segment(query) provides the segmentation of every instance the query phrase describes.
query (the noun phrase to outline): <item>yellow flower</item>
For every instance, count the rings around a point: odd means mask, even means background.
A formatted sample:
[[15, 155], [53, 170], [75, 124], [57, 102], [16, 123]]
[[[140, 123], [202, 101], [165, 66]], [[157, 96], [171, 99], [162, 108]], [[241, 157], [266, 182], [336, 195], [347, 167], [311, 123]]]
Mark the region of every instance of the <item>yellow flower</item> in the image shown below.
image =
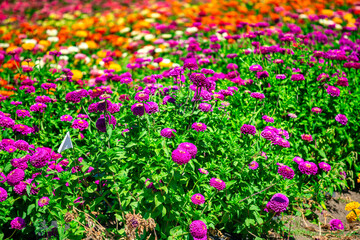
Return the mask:
[[161, 67], [170, 68], [171, 67], [173, 63], [169, 61], [163, 61], [159, 63], [160, 68]]
[[355, 209], [358, 209], [360, 206], [360, 204], [357, 202], [352, 202], [348, 203], [345, 207], [346, 212], [347, 211], [351, 211]]
[[360, 216], [360, 211], [359, 209], [355, 209], [355, 210], [350, 212], [346, 217], [346, 219], [349, 221], [347, 222], [352, 222], [357, 220], [358, 216]]
[[40, 39], [39, 44], [47, 48], [48, 47], [51, 45], [51, 42], [46, 40], [41, 40]]
[[35, 65], [35, 63], [33, 62], [27, 62], [23, 61], [22, 63], [21, 61], [21, 66], [27, 66], [34, 67]]
[[97, 43], [93, 41], [86, 41], [87, 46], [88, 44], [89, 49], [94, 49], [98, 47]]
[[102, 50], [101, 50], [97, 52], [97, 56], [101, 58], [105, 58], [107, 53], [106, 51]]
[[23, 45], [22, 43], [22, 48], [25, 50], [32, 50], [35, 46], [35, 44], [31, 43], [24, 43]]
[[117, 71], [121, 71], [121, 66], [119, 64], [111, 62], [108, 67], [108, 69], [112, 69], [116, 71], [117, 73]]
[[17, 46], [11, 46], [6, 49], [6, 53], [10, 53], [9, 52], [14, 50], [18, 48]]
[[71, 71], [73, 74], [72, 79], [74, 80], [78, 80], [82, 78], [83, 76], [82, 72], [78, 70], [71, 70]]
[[79, 30], [75, 32], [75, 36], [79, 37], [84, 38], [88, 36], [87, 32], [82, 30]]

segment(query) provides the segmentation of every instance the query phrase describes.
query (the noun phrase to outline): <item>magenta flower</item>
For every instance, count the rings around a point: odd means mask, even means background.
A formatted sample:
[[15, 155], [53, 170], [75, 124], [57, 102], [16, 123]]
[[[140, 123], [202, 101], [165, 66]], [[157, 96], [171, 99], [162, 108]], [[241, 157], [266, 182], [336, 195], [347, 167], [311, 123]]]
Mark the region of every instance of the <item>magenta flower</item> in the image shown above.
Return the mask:
[[212, 107], [212, 105], [207, 103], [200, 103], [198, 107], [199, 110], [203, 112], [209, 112], [213, 110]]
[[329, 221], [330, 229], [332, 231], [343, 230], [344, 228], [344, 226], [341, 220], [339, 219], [333, 219]]
[[171, 138], [175, 136], [174, 133], [175, 132], [176, 134], [176, 130], [175, 129], [165, 128], [161, 130], [160, 135], [163, 137], [167, 138]]
[[48, 103], [52, 102], [52, 99], [50, 97], [46, 96], [38, 96], [35, 98], [35, 102], [40, 103]]
[[254, 170], [256, 170], [257, 169], [259, 165], [256, 161], [252, 161], [249, 165], [249, 169]]
[[37, 103], [31, 106], [30, 107], [30, 111], [35, 112], [41, 112], [41, 113], [46, 109], [47, 105], [43, 103]]
[[301, 74], [293, 74], [291, 77], [291, 81], [304, 81], [305, 79], [303, 75]]
[[207, 85], [206, 76], [204, 74], [200, 73], [192, 73], [189, 78], [192, 83], [198, 87], [205, 87]]
[[294, 178], [294, 174], [295, 174], [293, 169], [285, 165], [280, 165], [279, 169], [278, 167], [278, 172], [285, 180], [285, 178], [288, 179], [292, 179]]
[[226, 186], [225, 182], [220, 179], [216, 178], [211, 178], [210, 181], [210, 186], [214, 187], [215, 188], [219, 191], [223, 190], [223, 188], [224, 190]]
[[299, 167], [300, 172], [307, 175], [316, 175], [318, 170], [318, 169], [315, 163], [310, 162], [306, 161], [302, 162], [301, 162], [298, 167]]
[[310, 142], [314, 140], [313, 139], [311, 135], [307, 134], [302, 134], [304, 135], [301, 135], [302, 140]]
[[18, 184], [24, 179], [25, 175], [24, 171], [22, 169], [16, 168], [9, 173], [6, 178], [7, 182], [10, 186], [14, 186]]
[[322, 109], [318, 107], [314, 107], [310, 110], [313, 112], [318, 114], [322, 112]]
[[152, 114], [158, 112], [159, 112], [159, 107], [157, 103], [153, 102], [147, 102], [144, 104], [148, 106], [149, 107], [145, 109], [148, 114]]
[[149, 95], [146, 93], [142, 92], [138, 92], [138, 94], [137, 92], [134, 98], [135, 100], [140, 102], [145, 101], [147, 101], [149, 99]]
[[82, 131], [88, 128], [89, 127], [89, 123], [85, 120], [81, 119], [75, 119], [73, 123], [72, 124], [72, 128], [76, 129], [80, 129], [78, 130]]
[[26, 194], [26, 188], [27, 184], [24, 182], [20, 182], [20, 183], [14, 186], [14, 192], [21, 196]]
[[268, 211], [270, 210], [278, 214], [282, 212], [286, 211], [289, 204], [289, 200], [286, 195], [279, 193], [275, 193], [270, 200], [266, 205], [266, 209], [264, 210]]
[[224, 100], [224, 95], [220, 93], [214, 93], [212, 97], [214, 98], [212, 99], [217, 99]]
[[18, 109], [17, 111], [16, 109], [16, 114], [18, 117], [23, 118], [27, 117], [32, 118], [32, 117], [29, 112], [30, 111], [28, 111], [24, 109]]
[[5, 147], [5, 151], [10, 152], [8, 153], [12, 153], [16, 151], [18, 149], [16, 147], [12, 145], [9, 145]]
[[198, 169], [200, 173], [207, 175], [209, 172], [206, 170], [202, 168], [201, 168], [199, 169]]
[[1, 202], [5, 201], [8, 197], [8, 195], [7, 191], [3, 188], [0, 187], [0, 202]]
[[270, 140], [268, 141], [273, 141], [277, 139], [278, 136], [277, 133], [268, 129], [264, 129], [261, 133], [260, 135], [265, 139]]
[[50, 160], [51, 160], [51, 156], [49, 152], [44, 149], [38, 149], [38, 151], [33, 154], [30, 158], [30, 160], [29, 160], [33, 167], [34, 166], [36, 168], [41, 168], [47, 165]]
[[241, 132], [244, 134], [249, 134], [254, 135], [256, 134], [256, 130], [255, 126], [244, 124], [243, 125], [241, 128]]
[[274, 121], [274, 119], [273, 118], [266, 115], [265, 115], [261, 118], [267, 122], [273, 123]]
[[271, 142], [275, 145], [278, 145], [284, 148], [290, 148], [290, 143], [286, 140], [280, 137], [279, 137], [273, 141]]
[[0, 115], [0, 127], [7, 128], [11, 128], [15, 125], [15, 121], [9, 117], [1, 117]]
[[196, 205], [200, 205], [204, 203], [205, 202], [205, 198], [202, 194], [198, 193], [196, 194], [194, 194], [191, 198], [192, 203]]
[[176, 163], [180, 165], [182, 165], [188, 163], [190, 161], [191, 157], [190, 153], [183, 149], [175, 149], [172, 153], [172, 160]]
[[25, 220], [20, 217], [17, 217], [13, 219], [10, 224], [12, 229], [16, 229], [21, 230], [24, 228], [25, 228], [26, 225]]
[[342, 114], [338, 114], [335, 118], [335, 120], [345, 126], [347, 124], [348, 120], [346, 116]]
[[39, 199], [38, 204], [39, 207], [43, 207], [49, 204], [49, 198], [47, 197], [43, 197]]
[[65, 97], [66, 101], [66, 102], [79, 103], [83, 98], [88, 96], [89, 95], [88, 91], [84, 89], [79, 89], [81, 90], [77, 90], [72, 92], [67, 93]]
[[257, 78], [259, 79], [263, 79], [269, 77], [269, 73], [266, 71], [259, 71], [255, 74], [257, 74]]
[[340, 95], [340, 89], [333, 86], [328, 86], [327, 90], [326, 90], [328, 94], [332, 96], [333, 97], [339, 97]]
[[252, 92], [250, 95], [250, 97], [257, 99], [261, 99], [260, 100], [265, 98], [265, 95], [261, 93], [257, 92]]
[[327, 163], [323, 162], [321, 162], [318, 164], [320, 168], [321, 169], [326, 172], [329, 172], [331, 170], [331, 166]]
[[262, 151], [261, 156], [265, 157], [265, 160], [269, 159], [268, 158], [265, 152], [263, 152]]
[[297, 163], [297, 164], [301, 164], [299, 163], [304, 162], [304, 159], [301, 158], [297, 156], [293, 158], [293, 161]]
[[207, 128], [207, 126], [203, 123], [198, 122], [200, 123], [198, 123], [196, 122], [192, 124], [192, 128], [196, 131], [198, 132], [202, 132], [206, 130]]
[[293, 113], [289, 113], [288, 116], [291, 118], [295, 118], [293, 119], [297, 118], [297, 115]]
[[207, 233], [207, 227], [205, 223], [203, 221], [199, 220], [195, 220], [190, 224], [189, 229], [190, 233], [194, 239], [195, 240], [201, 240], [206, 239]]
[[262, 71], [263, 70], [262, 66], [258, 65], [253, 65], [249, 67], [249, 70], [252, 71]]
[[68, 115], [64, 115], [60, 117], [60, 120], [63, 121], [71, 122], [73, 118], [72, 116]]
[[144, 108], [147, 112], [149, 107], [146, 104], [142, 103], [137, 103], [133, 105], [131, 107], [131, 111], [132, 111], [134, 115], [139, 116], [145, 115], [144, 114]]

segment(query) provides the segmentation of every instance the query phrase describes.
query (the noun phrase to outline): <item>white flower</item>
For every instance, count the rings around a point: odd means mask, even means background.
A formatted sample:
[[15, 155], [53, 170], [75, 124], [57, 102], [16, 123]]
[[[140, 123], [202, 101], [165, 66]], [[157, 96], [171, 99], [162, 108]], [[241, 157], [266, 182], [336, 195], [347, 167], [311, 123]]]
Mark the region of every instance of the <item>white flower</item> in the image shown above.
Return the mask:
[[163, 52], [163, 49], [159, 48], [156, 48], [155, 51], [156, 53], [160, 53]]
[[144, 38], [146, 41], [152, 41], [150, 40], [155, 39], [155, 35], [151, 34], [146, 34]]
[[62, 54], [63, 55], [64, 55], [71, 53], [67, 50], [69, 49], [60, 49], [60, 51]]
[[342, 26], [340, 24], [336, 24], [335, 27], [336, 30], [342, 30]]
[[175, 67], [180, 67], [182, 65], [175, 63], [173, 63], [172, 65], [173, 69]]
[[161, 63], [166, 64], [172, 63], [171, 62], [171, 60], [169, 59], [163, 59]]
[[69, 59], [69, 57], [64, 55], [63, 55], [59, 56], [60, 61], [61, 60], [65, 60], [68, 61]]
[[37, 44], [37, 40], [33, 39], [23, 39], [22, 42], [25, 43], [31, 43], [35, 45]]
[[300, 14], [299, 17], [301, 19], [308, 19], [308, 16], [304, 14]]
[[10, 46], [9, 43], [0, 43], [0, 48], [8, 48]]
[[79, 49], [84, 50], [88, 49], [88, 44], [84, 42], [81, 42], [78, 47]]
[[45, 63], [42, 59], [38, 59], [40, 60], [36, 60], [35, 63], [35, 68], [41, 69], [40, 68], [44, 67]]
[[167, 39], [172, 38], [172, 35], [170, 34], [162, 34], [161, 36], [162, 38]]
[[139, 34], [141, 34], [141, 32], [135, 30], [131, 32], [131, 36], [135, 36]]
[[180, 36], [184, 34], [183, 31], [177, 30], [176, 32], [175, 30], [175, 35]]
[[131, 29], [128, 27], [123, 28], [121, 31], [120, 29], [120, 33], [126, 33], [130, 31]]
[[71, 53], [75, 53], [79, 52], [79, 48], [74, 46], [70, 46], [69, 48], [68, 46], [68, 51]]
[[100, 61], [99, 64], [102, 68], [105, 64], [103, 61]]
[[46, 29], [46, 34], [52, 37], [57, 36], [58, 32], [56, 29], [48, 29], [47, 31]]
[[146, 18], [145, 21], [149, 23], [154, 23], [155, 21], [155, 19], [151, 18]]
[[159, 18], [162, 16], [158, 13], [153, 13], [149, 16], [152, 18]]
[[59, 40], [59, 38], [57, 37], [48, 37], [47, 40], [51, 42], [58, 42]]
[[198, 30], [198, 28], [196, 27], [190, 27], [186, 29], [186, 32], [192, 33], [196, 33]]
[[88, 57], [87, 56], [84, 60], [86, 64], [90, 63], [91, 59]]

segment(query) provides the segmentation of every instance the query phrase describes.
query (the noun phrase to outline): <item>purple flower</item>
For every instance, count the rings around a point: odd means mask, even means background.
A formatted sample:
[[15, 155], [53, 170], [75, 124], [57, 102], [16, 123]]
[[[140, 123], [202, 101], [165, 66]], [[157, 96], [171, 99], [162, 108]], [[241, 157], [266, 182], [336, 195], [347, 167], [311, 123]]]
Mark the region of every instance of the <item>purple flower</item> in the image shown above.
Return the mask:
[[30, 111], [35, 112], [41, 112], [41, 113], [46, 109], [47, 105], [43, 103], [37, 103], [31, 106], [30, 107]]
[[31, 127], [21, 124], [17, 124], [15, 125], [14, 125], [13, 129], [15, 133], [19, 133], [23, 135], [27, 135], [33, 132], [33, 129]]
[[73, 123], [72, 124], [72, 128], [76, 129], [80, 129], [78, 130], [82, 131], [88, 128], [89, 127], [89, 123], [85, 120], [81, 119], [75, 119]]
[[8, 196], [8, 195], [7, 191], [3, 188], [0, 187], [0, 202], [2, 202], [6, 200]]
[[254, 170], [256, 170], [257, 169], [259, 165], [256, 161], [252, 161], [249, 165], [249, 169]]
[[5, 151], [10, 152], [8, 153], [12, 153], [16, 151], [18, 149], [16, 147], [12, 145], [9, 145], [5, 147]]
[[141, 92], [137, 92], [134, 98], [134, 99], [141, 102], [143, 101], [147, 101], [149, 99], [149, 95], [147, 93]]
[[303, 161], [304, 163], [304, 159], [301, 158], [297, 156], [293, 158], [293, 161], [297, 163], [298, 164], [302, 163]]
[[176, 134], [176, 130], [175, 129], [165, 128], [161, 130], [160, 134], [161, 136], [166, 138], [170, 138], [174, 137], [174, 131]]
[[47, 197], [43, 197], [39, 199], [38, 204], [39, 207], [43, 207], [49, 204], [49, 198]]
[[207, 128], [207, 126], [203, 123], [198, 122], [200, 123], [198, 123], [196, 122], [192, 124], [192, 128], [196, 131], [198, 132], [202, 132], [206, 130]]
[[72, 116], [68, 115], [64, 115], [60, 117], [60, 120], [63, 121], [71, 122], [73, 118]]
[[316, 175], [318, 170], [318, 169], [315, 163], [310, 162], [306, 161], [302, 162], [301, 162], [298, 167], [299, 167], [300, 172], [307, 175]]
[[66, 101], [66, 102], [79, 103], [82, 99], [83, 98], [88, 96], [89, 95], [88, 91], [84, 89], [79, 89], [81, 90], [77, 90], [72, 92], [67, 93], [65, 97]]
[[277, 74], [276, 77], [276, 79], [282, 79], [282, 80], [286, 78], [286, 75], [284, 74]]
[[50, 160], [51, 160], [51, 156], [50, 156], [49, 152], [43, 149], [40, 149], [32, 155], [29, 160], [33, 167], [34, 166], [36, 168], [41, 168], [47, 165]]
[[26, 194], [26, 188], [27, 184], [24, 182], [20, 182], [20, 183], [14, 186], [14, 192], [21, 196]]
[[198, 65], [195, 58], [189, 58], [185, 60], [184, 63], [184, 67], [185, 69], [196, 70], [198, 69]]
[[338, 114], [335, 118], [335, 120], [345, 126], [347, 124], [348, 120], [346, 116], [342, 114]]
[[303, 75], [301, 74], [293, 74], [291, 77], [291, 81], [304, 81], [305, 79]]
[[17, 106], [22, 104], [22, 102], [18, 101], [12, 101], [10, 104]]
[[297, 118], [297, 115], [293, 113], [288, 113], [288, 116], [291, 118], [295, 118], [293, 119]]
[[20, 217], [17, 217], [13, 219], [10, 224], [12, 229], [16, 229], [21, 230], [24, 228], [25, 228], [26, 225], [25, 220]]
[[29, 112], [30, 111], [28, 111], [24, 109], [18, 109], [17, 111], [16, 109], [16, 114], [18, 117], [23, 118], [27, 117], [32, 118], [32, 117]]
[[40, 103], [48, 103], [52, 102], [52, 99], [50, 97], [46, 96], [38, 96], [35, 98], [35, 102]]
[[241, 128], [241, 132], [244, 134], [249, 134], [254, 135], [256, 134], [256, 130], [255, 126], [244, 124]]
[[7, 128], [11, 128], [15, 125], [15, 121], [9, 117], [1, 117], [0, 115], [0, 127]]
[[280, 165], [279, 170], [278, 168], [278, 173], [283, 177], [288, 179], [292, 179], [294, 178], [294, 174], [295, 174], [293, 169], [285, 165]]
[[265, 115], [261, 118], [267, 122], [269, 122], [273, 123], [274, 121], [274, 119], [273, 118], [266, 115]]
[[263, 70], [262, 66], [258, 65], [253, 65], [249, 67], [249, 70], [252, 71], [262, 71]]
[[192, 203], [196, 205], [200, 205], [204, 203], [205, 202], [205, 198], [202, 194], [198, 193], [196, 194], [194, 194], [191, 198]]
[[183, 149], [187, 151], [192, 157], [193, 158], [195, 158], [197, 153], [197, 147], [193, 144], [188, 142], [184, 142], [184, 143], [179, 144], [178, 149]]
[[333, 97], [339, 97], [340, 95], [340, 89], [333, 86], [328, 86], [327, 90], [326, 90], [328, 94], [329, 94]]
[[199, 169], [198, 169], [200, 173], [207, 175], [208, 173], [208, 171], [202, 168], [201, 168]]
[[147, 102], [144, 104], [148, 106], [148, 110], [147, 108], [146, 111], [148, 114], [152, 114], [158, 112], [159, 112], [159, 107], [157, 103], [153, 102]]
[[136, 103], [131, 106], [131, 111], [132, 111], [134, 115], [139, 116], [145, 115], [144, 114], [144, 108], [146, 112], [147, 112], [149, 108], [148, 105], [147, 105], [143, 103]]
[[206, 238], [207, 234], [207, 227], [205, 223], [203, 221], [199, 220], [195, 220], [190, 224], [189, 229], [190, 233], [194, 239], [195, 240], [202, 240]]
[[198, 107], [199, 110], [203, 112], [209, 112], [213, 110], [212, 107], [212, 105], [207, 103], [200, 103]]
[[269, 77], [269, 73], [266, 71], [261, 71], [257, 72], [257, 78], [259, 79], [263, 79]]
[[8, 174], [6, 178], [7, 182], [10, 186], [14, 186], [18, 184], [24, 179], [25, 175], [24, 171], [22, 169], [16, 168]]
[[318, 164], [320, 168], [321, 169], [326, 172], [329, 172], [331, 170], [331, 166], [327, 163], [323, 162], [321, 162]]
[[318, 114], [322, 112], [322, 109], [318, 107], [314, 107], [310, 110], [313, 112]]
[[224, 190], [226, 186], [225, 182], [220, 179], [216, 178], [211, 178], [210, 181], [210, 186], [214, 187], [215, 188], [219, 191], [223, 190], [223, 188]]
[[310, 142], [314, 140], [313, 139], [311, 135], [309, 134], [305, 134], [301, 135], [302, 140]]
[[341, 220], [339, 219], [333, 219], [329, 221], [330, 229], [332, 231], [343, 230], [344, 228], [344, 226]]
[[250, 97], [257, 99], [261, 99], [260, 100], [265, 98], [265, 95], [261, 93], [256, 92], [252, 92], [250, 95]]
[[200, 73], [192, 73], [189, 78], [192, 83], [198, 87], [205, 87], [207, 85], [206, 76], [204, 74]]
[[290, 143], [286, 140], [280, 137], [279, 137], [273, 141], [271, 142], [275, 145], [278, 145], [284, 148], [290, 148]]
[[188, 163], [190, 161], [191, 157], [190, 153], [183, 149], [175, 149], [172, 153], [172, 160], [176, 163], [180, 165], [182, 165]]
[[286, 195], [279, 193], [275, 193], [270, 200], [266, 205], [266, 209], [274, 212], [279, 214], [280, 213], [286, 211], [289, 204], [289, 200]]

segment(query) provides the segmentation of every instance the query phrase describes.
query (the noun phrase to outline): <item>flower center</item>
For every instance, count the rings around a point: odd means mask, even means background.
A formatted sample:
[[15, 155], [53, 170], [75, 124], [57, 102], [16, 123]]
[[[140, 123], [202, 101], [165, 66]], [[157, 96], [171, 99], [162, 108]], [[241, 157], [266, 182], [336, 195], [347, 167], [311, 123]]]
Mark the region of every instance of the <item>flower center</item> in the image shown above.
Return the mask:
[[311, 164], [306, 164], [307, 169], [308, 168], [311, 168]]
[[197, 200], [201, 200], [201, 197], [202, 196], [198, 195], [195, 197]]

